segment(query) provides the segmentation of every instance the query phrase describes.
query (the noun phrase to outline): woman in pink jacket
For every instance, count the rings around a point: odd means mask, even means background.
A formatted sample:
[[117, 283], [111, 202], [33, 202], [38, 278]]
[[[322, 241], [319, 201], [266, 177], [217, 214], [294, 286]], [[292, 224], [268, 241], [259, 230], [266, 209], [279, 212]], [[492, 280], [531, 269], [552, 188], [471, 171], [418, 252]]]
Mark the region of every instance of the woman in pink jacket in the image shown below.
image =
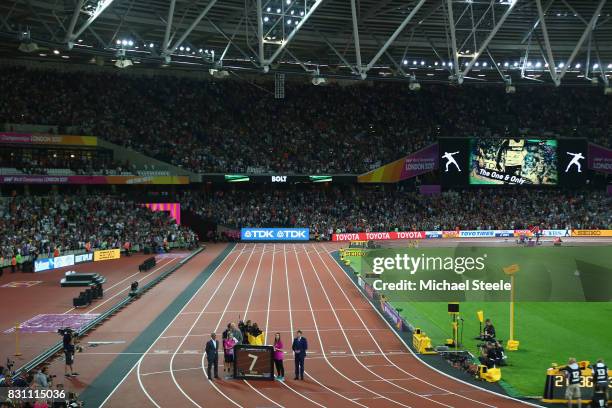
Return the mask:
[[227, 338], [223, 340], [224, 356], [224, 370], [225, 374], [231, 376], [233, 372], [234, 352], [234, 347], [238, 342], [230, 331]]
[[274, 349], [274, 362], [276, 369], [278, 375], [277, 375], [276, 379], [280, 381], [284, 381], [284, 368], [283, 361], [284, 357], [283, 344], [280, 337], [280, 333], [276, 333], [274, 343], [273, 345]]

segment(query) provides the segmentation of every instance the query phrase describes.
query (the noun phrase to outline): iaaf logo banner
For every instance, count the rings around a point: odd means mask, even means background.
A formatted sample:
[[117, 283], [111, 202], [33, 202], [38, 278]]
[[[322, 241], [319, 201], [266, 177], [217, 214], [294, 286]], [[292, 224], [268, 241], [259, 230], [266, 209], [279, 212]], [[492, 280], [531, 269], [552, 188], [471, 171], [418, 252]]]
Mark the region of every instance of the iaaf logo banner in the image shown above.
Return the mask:
[[241, 228], [241, 240], [252, 241], [305, 241], [309, 240], [309, 228]]
[[354, 233], [350, 233], [332, 234], [332, 241], [358, 241], [381, 240], [389, 240], [412, 239], [423, 239], [427, 236], [424, 231], [404, 231], [400, 232], [376, 232]]

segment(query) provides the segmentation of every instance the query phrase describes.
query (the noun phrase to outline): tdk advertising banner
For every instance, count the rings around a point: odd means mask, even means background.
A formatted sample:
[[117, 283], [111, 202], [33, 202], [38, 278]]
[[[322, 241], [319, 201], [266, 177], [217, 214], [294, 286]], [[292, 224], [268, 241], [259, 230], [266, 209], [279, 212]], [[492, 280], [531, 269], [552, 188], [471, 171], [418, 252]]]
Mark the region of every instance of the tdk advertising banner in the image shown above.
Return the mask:
[[309, 241], [309, 228], [241, 228], [241, 240], [246, 241]]

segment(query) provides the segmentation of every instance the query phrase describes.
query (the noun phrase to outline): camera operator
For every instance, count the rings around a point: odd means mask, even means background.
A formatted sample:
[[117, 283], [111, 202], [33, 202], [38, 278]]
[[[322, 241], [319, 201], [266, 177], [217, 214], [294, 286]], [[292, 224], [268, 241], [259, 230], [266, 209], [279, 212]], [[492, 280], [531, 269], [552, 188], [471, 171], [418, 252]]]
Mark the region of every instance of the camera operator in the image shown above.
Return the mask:
[[78, 375], [78, 373], [74, 372], [73, 367], [74, 359], [76, 334], [69, 328], [67, 328], [59, 331], [63, 336], [63, 347], [65, 358], [65, 376], [69, 378]]
[[503, 345], [497, 340], [493, 342], [493, 353], [496, 367], [497, 366], [505, 366], [506, 364], [506, 357], [507, 359]]
[[492, 368], [495, 364], [497, 356], [494, 346], [494, 343], [489, 342], [479, 345], [481, 354], [479, 357], [480, 364], [487, 366], [487, 368]]

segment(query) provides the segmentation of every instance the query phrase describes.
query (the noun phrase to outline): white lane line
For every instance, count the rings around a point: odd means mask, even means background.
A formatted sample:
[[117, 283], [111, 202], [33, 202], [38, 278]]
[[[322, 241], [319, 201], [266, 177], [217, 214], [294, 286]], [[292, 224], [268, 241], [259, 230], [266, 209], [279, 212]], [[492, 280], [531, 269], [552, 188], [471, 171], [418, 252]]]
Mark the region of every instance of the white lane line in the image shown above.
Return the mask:
[[[155, 340], [151, 344], [145, 352], [141, 357], [124, 376], [104, 400], [99, 407], [102, 408], [116, 391], [123, 383], [137, 366], [139, 367], [144, 356], [148, 353], [163, 334], [172, 324], [180, 315], [180, 311], [168, 324]], [[215, 271], [234, 253], [236, 248], [233, 248], [231, 252], [222, 260], [215, 270]], [[206, 286], [207, 279], [204, 285], [203, 285], [196, 291], [192, 297], [184, 306], [182, 310], [185, 308], [191, 299], [196, 296], [202, 288]], [[143, 391], [151, 401], [154, 404], [159, 407], [151, 398], [143, 387], [139, 376], [138, 379], [141, 387]]]
[[[188, 334], [192, 331], [202, 315], [201, 312], [196, 318], [183, 339], [177, 347], [170, 360], [169, 364], [170, 374], [175, 385], [184, 396], [197, 407], [200, 407], [184, 390], [177, 381], [173, 369], [173, 365], [176, 354], [186, 340]], [[226, 278], [228, 277], [232, 268], [230, 268], [222, 280], [217, 286], [212, 294], [204, 306], [201, 310], [204, 311], [212, 301], [218, 292]], [[209, 384], [214, 388], [229, 401], [233, 404], [240, 407], [237, 403], [219, 389], [213, 381], [209, 381]], [[242, 270], [240, 277], [236, 283], [234, 290], [235, 291], [250, 260], [254, 252], [254, 248], [250, 253]], [[203, 360], [205, 355], [203, 353], [202, 363], [202, 369], [204, 372], [204, 367]], [[236, 261], [232, 265], [232, 267], [235, 265]]]
[[[385, 382], [412, 395], [426, 399], [436, 404], [450, 408], [453, 408], [451, 406], [427, 397], [424, 397], [410, 390], [388, 380], [373, 371], [366, 366], [364, 364], [357, 356], [345, 332], [342, 332], [347, 342], [349, 348], [354, 356], [356, 361], [368, 371]], [[324, 285], [309, 254], [308, 259], [313, 269], [314, 276], [316, 277], [327, 300], [331, 307], [333, 306]], [[382, 354], [382, 350], [378, 344], [378, 343], [370, 332], [371, 339]], [[339, 324], [341, 324], [341, 320], [334, 310], [334, 315]], [[369, 330], [363, 321], [360, 316], [358, 316], [366, 330]], [[331, 273], [325, 262], [322, 262], [328, 271]], [[321, 261], [323, 261], [323, 259], [319, 253], [317, 253]], [[414, 376], [404, 371], [407, 374], [414, 378]], [[345, 298], [347, 294], [343, 292]]]
[[[269, 323], [270, 309], [272, 289], [274, 273], [275, 260], [276, 248], [276, 244], [274, 244], [274, 249], [272, 257], [270, 280], [268, 295], [267, 309], [266, 313], [265, 332], [266, 341], [264, 341], [264, 344], [268, 344], [267, 342], [267, 338], [269, 331]], [[320, 404], [303, 394], [298, 391], [292, 387], [288, 386], [284, 381], [279, 382], [286, 388], [308, 401], [320, 407], [325, 408], [325, 406]], [[284, 252], [284, 250], [278, 252]]]
[[[357, 383], [337, 369], [327, 358], [323, 341], [322, 340], [320, 332], [316, 331], [317, 337], [319, 341], [323, 355], [328, 365], [343, 378], [370, 393], [383, 398], [392, 403], [394, 403], [405, 407], [409, 407], [405, 405], [392, 400], [372, 390]], [[312, 303], [310, 297], [304, 277], [302, 267], [298, 255], [296, 250], [295, 252], [295, 245], [293, 245], [296, 260], [302, 283], [303, 284], [307, 300], [309, 307], [311, 310], [311, 314], [315, 328], [318, 328], [318, 324], [312, 307]], [[365, 406], [354, 401], [350, 401], [360, 405]]]

